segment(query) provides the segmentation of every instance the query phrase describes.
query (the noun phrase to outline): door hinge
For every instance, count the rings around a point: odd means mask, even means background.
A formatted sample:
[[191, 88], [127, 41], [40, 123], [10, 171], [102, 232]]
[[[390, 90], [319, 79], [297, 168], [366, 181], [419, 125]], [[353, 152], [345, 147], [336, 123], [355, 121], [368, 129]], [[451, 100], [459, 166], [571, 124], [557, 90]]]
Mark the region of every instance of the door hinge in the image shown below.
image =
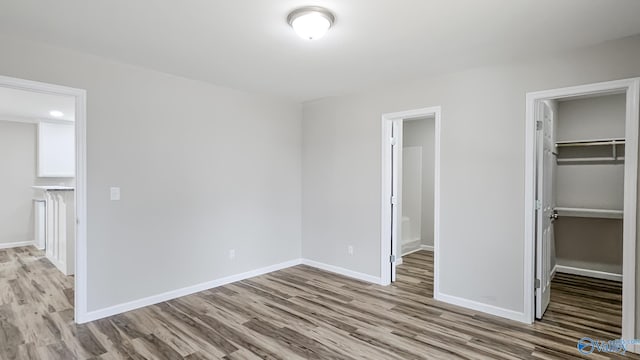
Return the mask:
[[536, 210], [540, 210], [542, 208], [542, 204], [541, 200], [536, 200], [535, 207]]
[[396, 259], [396, 257], [393, 253], [391, 256], [390, 254], [390, 259], [389, 259], [391, 263], [395, 263]]
[[538, 130], [539, 131], [543, 129], [543, 122], [539, 120], [537, 121], [536, 122], [536, 130]]
[[393, 146], [397, 145], [397, 138], [395, 137], [391, 137], [390, 140], [391, 145]]
[[541, 280], [536, 278], [535, 281], [535, 288], [538, 289], [540, 288], [541, 281], [539, 281]]
[[390, 201], [391, 204], [393, 205], [397, 205], [397, 197], [395, 196], [391, 196]]

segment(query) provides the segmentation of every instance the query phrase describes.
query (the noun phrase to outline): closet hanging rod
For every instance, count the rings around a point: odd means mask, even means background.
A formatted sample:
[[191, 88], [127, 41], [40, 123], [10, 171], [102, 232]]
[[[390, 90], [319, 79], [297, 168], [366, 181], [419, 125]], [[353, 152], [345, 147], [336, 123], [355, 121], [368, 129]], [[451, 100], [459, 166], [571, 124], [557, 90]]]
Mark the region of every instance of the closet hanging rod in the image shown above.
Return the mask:
[[624, 163], [624, 156], [621, 157], [600, 157], [578, 158], [557, 158], [556, 160], [558, 164], [569, 164], [590, 163], [604, 163], [609, 164]]
[[581, 208], [555, 207], [554, 209], [560, 217], [582, 217], [591, 218], [614, 219], [623, 219], [625, 213], [621, 210], [599, 209]]
[[596, 146], [622, 145], [626, 144], [624, 138], [613, 138], [611, 139], [600, 139], [588, 140], [566, 141], [560, 141], [556, 142], [556, 147], [563, 147]]

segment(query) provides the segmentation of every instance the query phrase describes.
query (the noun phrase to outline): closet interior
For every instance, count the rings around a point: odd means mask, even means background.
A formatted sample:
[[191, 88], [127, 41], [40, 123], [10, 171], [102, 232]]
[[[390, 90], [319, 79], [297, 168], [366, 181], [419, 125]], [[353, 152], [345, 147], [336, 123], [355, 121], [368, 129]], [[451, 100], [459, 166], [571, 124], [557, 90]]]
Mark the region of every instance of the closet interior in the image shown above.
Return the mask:
[[625, 128], [626, 94], [605, 95], [557, 100], [550, 104], [554, 111], [555, 152], [554, 191], [555, 198], [551, 262], [552, 273], [566, 273], [622, 282], [623, 227]]

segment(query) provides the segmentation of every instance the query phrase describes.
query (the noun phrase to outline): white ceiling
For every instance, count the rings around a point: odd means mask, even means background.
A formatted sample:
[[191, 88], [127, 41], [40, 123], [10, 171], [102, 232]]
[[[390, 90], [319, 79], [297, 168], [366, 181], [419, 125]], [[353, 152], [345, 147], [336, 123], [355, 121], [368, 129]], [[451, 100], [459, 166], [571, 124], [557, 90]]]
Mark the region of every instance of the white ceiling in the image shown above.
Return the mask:
[[[300, 101], [352, 92], [370, 87], [440, 72], [497, 63], [584, 46], [640, 33], [640, 0], [277, 0], [120, 0], [98, 1], [76, 0], [20, 0], [0, 2], [0, 32], [54, 44], [166, 72], [230, 87], [288, 97]], [[336, 14], [336, 24], [324, 38], [313, 42], [303, 41], [287, 25], [285, 19], [289, 11], [303, 5], [324, 5]]]
[[[61, 120], [74, 121], [75, 117], [75, 98], [70, 96], [65, 96], [26, 91], [3, 87], [0, 87], [0, 120], [22, 121], [55, 120]], [[62, 111], [64, 116], [55, 118], [48, 113], [53, 110]]]

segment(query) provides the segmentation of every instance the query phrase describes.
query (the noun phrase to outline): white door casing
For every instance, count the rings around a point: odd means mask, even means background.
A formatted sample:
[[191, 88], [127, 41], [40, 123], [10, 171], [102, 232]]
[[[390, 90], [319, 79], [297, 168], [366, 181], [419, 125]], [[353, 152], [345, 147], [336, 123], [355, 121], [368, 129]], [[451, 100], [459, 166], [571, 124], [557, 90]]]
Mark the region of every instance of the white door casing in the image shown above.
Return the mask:
[[79, 323], [89, 322], [87, 303], [88, 284], [87, 279], [87, 205], [86, 126], [87, 117], [86, 112], [86, 90], [16, 78], [0, 76], [0, 86], [15, 89], [60, 95], [71, 96], [75, 97], [75, 145], [75, 166], [76, 188], [75, 192], [76, 254], [75, 265], [74, 290], [74, 322]]
[[[638, 169], [638, 139], [640, 124], [640, 78], [623, 79], [526, 93], [526, 142], [525, 193], [524, 212], [525, 216], [524, 257], [524, 310], [522, 322], [533, 323], [536, 317], [535, 287], [536, 269], [536, 248], [537, 214], [535, 208], [537, 196], [537, 139], [536, 135], [537, 103], [546, 100], [556, 100], [578, 96], [626, 93], [625, 136], [624, 216], [623, 221], [623, 274], [622, 297], [622, 339], [632, 339], [636, 337], [636, 241]], [[640, 353], [640, 346], [628, 346], [627, 351]]]
[[[402, 122], [406, 120], [429, 117], [433, 117], [435, 122], [435, 158], [434, 181], [434, 296], [437, 300], [440, 294], [439, 287], [439, 255], [440, 176], [440, 146], [441, 110], [439, 106], [424, 108], [392, 113], [382, 114], [381, 149], [382, 149], [381, 160], [381, 238], [380, 253], [381, 285], [389, 285], [395, 278], [395, 267], [399, 261], [399, 257], [392, 261], [393, 257], [400, 253], [401, 240], [402, 238], [400, 221], [402, 217], [401, 201], [402, 193], [402, 181], [401, 166], [393, 168], [392, 164], [402, 165], [402, 155], [401, 151], [394, 152], [391, 144], [394, 133], [398, 135], [396, 146], [400, 149], [402, 148]], [[394, 191], [392, 181], [399, 187], [395, 189], [397, 205], [394, 212], [391, 202]], [[396, 220], [392, 223], [394, 216]]]

